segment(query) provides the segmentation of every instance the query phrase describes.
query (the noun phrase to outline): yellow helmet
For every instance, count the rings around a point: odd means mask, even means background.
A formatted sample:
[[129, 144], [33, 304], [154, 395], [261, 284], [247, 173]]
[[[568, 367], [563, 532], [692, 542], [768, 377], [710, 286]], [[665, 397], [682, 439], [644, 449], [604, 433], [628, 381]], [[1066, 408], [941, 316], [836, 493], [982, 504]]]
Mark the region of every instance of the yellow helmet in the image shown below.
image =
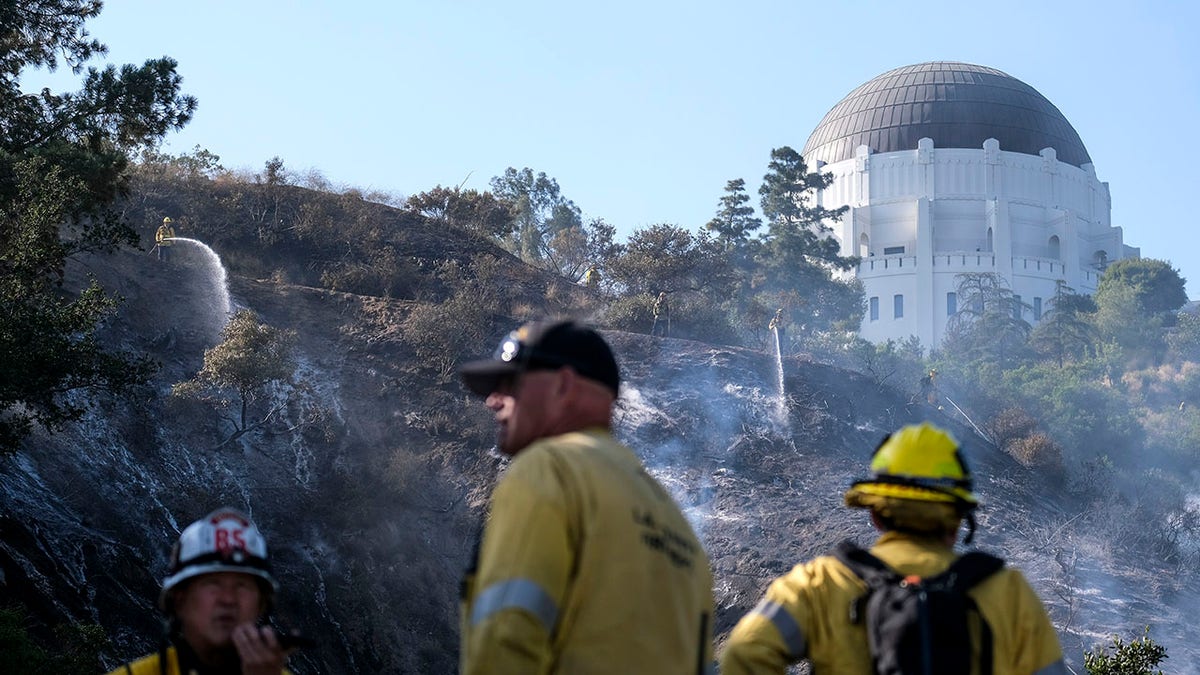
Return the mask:
[[164, 217], [163, 222], [163, 224], [169, 224], [173, 223], [173, 220], [169, 217]]
[[870, 508], [882, 497], [928, 502], [951, 503], [963, 512], [970, 512], [979, 504], [972, 490], [973, 485], [970, 471], [960, 451], [957, 441], [947, 432], [928, 423], [903, 427], [885, 438], [875, 451], [871, 462], [872, 478], [856, 481], [845, 494], [846, 504], [851, 507]]

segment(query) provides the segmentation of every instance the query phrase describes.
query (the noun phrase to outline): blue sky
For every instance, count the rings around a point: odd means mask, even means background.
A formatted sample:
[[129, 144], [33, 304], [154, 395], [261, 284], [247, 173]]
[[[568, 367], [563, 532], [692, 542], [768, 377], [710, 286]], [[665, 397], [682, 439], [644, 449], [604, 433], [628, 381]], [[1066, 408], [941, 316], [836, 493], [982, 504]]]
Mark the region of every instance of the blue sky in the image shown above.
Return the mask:
[[1189, 297], [1200, 298], [1199, 160], [1194, 145], [1200, 123], [1200, 11], [1193, 2], [855, 2], [673, 2], [611, 0], [607, 3], [434, 1], [330, 2], [110, 0], [89, 31], [111, 48], [107, 61], [126, 64], [168, 54], [178, 60], [185, 90], [200, 101], [193, 123], [169, 139], [165, 150], [177, 154], [201, 146], [220, 156], [225, 167], [259, 171], [267, 159], [278, 155], [291, 172], [319, 171], [335, 184], [409, 195], [442, 184], [487, 189], [489, 180], [509, 166], [547, 172], [588, 217], [603, 217], [622, 233], [664, 221], [695, 230], [712, 217], [727, 180], [741, 177], [755, 193], [772, 148], [789, 145], [799, 150], [825, 113], [854, 87], [894, 67], [932, 60], [964, 61], [998, 68], [1038, 89], [1070, 119], [1088, 149], [1100, 179], [1111, 184], [1113, 222], [1145, 256], [1170, 260], [1188, 279]]

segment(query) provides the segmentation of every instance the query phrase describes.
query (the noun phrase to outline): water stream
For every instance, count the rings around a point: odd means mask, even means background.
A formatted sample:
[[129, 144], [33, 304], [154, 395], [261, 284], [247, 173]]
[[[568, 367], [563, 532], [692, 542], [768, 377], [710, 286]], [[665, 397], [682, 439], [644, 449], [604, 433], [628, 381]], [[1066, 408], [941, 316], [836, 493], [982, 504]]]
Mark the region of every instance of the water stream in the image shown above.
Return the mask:
[[212, 248], [199, 240], [181, 237], [174, 237], [173, 241], [186, 243], [199, 248], [208, 268], [209, 278], [214, 290], [214, 310], [222, 318], [221, 325], [223, 326], [232, 310], [231, 302], [227, 280], [227, 274], [220, 257]]
[[787, 419], [787, 409], [786, 394], [784, 384], [784, 374], [782, 358], [782, 347], [780, 337], [780, 332], [777, 327], [771, 330], [774, 334], [776, 375], [778, 394], [775, 411], [776, 417], [776, 422], [781, 425], [786, 425]]

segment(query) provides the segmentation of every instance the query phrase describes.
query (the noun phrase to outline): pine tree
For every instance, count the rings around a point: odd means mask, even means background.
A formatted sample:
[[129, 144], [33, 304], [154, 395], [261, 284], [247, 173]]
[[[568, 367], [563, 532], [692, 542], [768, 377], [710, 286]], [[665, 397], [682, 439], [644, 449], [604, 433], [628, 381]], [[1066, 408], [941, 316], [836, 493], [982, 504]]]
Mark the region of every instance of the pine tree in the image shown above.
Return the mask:
[[[89, 399], [78, 392], [124, 391], [149, 377], [151, 363], [135, 355], [107, 350], [97, 341], [96, 328], [114, 309], [116, 301], [95, 284], [79, 293], [63, 288], [66, 263], [71, 256], [86, 252], [105, 252], [136, 242], [136, 235], [112, 207], [124, 190], [130, 156], [190, 121], [196, 103], [191, 97], [181, 95], [175, 61], [167, 57], [146, 61], [143, 65], [84, 69], [87, 61], [106, 52], [105, 46], [90, 38], [83, 24], [98, 14], [103, 3], [93, 0], [36, 0], [0, 6], [0, 218], [0, 336], [0, 452], [13, 452], [36, 423], [53, 430], [84, 415]], [[81, 90], [71, 93], [23, 92], [20, 76], [28, 69], [57, 70], [60, 60], [83, 78]]]

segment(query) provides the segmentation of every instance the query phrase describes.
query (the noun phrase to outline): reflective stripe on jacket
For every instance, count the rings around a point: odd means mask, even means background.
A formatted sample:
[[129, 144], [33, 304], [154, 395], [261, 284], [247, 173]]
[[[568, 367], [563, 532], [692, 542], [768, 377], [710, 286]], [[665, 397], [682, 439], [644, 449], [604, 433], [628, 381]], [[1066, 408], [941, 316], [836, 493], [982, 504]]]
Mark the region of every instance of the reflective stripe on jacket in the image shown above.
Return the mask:
[[[736, 624], [721, 656], [721, 675], [784, 674], [789, 663], [808, 658], [814, 674], [869, 675], [873, 672], [864, 625], [849, 622], [850, 603], [866, 592], [866, 585], [836, 559], [827, 555], [797, 566], [771, 584], [762, 601]], [[1055, 630], [1038, 596], [1018, 570], [1006, 567], [968, 592], [993, 633], [993, 675], [1067, 675]], [[949, 546], [894, 532], [884, 534], [870, 551], [901, 575], [933, 576], [945, 570], [957, 556]], [[978, 640], [973, 646], [978, 655]]]
[[469, 570], [463, 588], [461, 672], [466, 674], [641, 673], [692, 675], [709, 671], [712, 665], [712, 578], [707, 555], [677, 505], [628, 448], [617, 443], [607, 431], [597, 429], [540, 440], [517, 454], [496, 486], [473, 574]]

